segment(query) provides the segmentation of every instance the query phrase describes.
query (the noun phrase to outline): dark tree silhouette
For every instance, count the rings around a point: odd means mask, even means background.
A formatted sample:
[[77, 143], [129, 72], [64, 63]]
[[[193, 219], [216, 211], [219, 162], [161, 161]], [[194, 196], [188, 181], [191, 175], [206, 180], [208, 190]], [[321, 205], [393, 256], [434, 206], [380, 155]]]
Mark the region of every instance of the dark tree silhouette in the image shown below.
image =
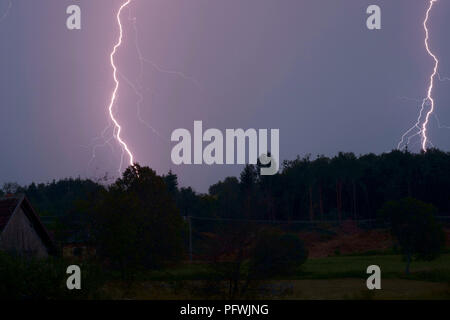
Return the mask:
[[438, 257], [445, 243], [445, 235], [441, 227], [436, 221], [434, 217], [436, 210], [433, 206], [412, 198], [406, 198], [401, 200], [388, 202], [380, 211], [380, 215], [390, 221], [392, 233], [397, 240], [407, 262], [406, 267], [406, 273], [409, 274], [410, 266], [412, 258], [427, 260], [432, 260]]

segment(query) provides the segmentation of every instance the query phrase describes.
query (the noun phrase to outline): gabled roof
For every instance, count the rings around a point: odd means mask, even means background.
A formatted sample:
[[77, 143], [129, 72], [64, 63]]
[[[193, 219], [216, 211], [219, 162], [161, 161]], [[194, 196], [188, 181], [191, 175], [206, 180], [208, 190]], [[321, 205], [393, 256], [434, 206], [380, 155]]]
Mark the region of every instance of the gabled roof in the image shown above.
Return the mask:
[[52, 238], [31, 205], [31, 204], [25, 195], [12, 195], [0, 199], [0, 235], [4, 229], [7, 225], [10, 219], [17, 210], [18, 208], [22, 208], [23, 212], [32, 223], [34, 228], [49, 251], [50, 254], [56, 254], [57, 250], [56, 246]]
[[0, 201], [0, 233], [2, 232], [16, 208], [19, 201], [17, 198], [9, 197], [7, 198], [1, 198]]

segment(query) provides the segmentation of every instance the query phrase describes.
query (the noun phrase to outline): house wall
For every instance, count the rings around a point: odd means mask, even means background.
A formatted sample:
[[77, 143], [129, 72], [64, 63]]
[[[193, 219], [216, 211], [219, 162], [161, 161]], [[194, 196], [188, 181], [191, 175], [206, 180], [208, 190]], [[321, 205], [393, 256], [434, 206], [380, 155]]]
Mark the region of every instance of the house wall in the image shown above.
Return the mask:
[[19, 207], [10, 219], [8, 224], [3, 231], [0, 237], [0, 249], [7, 251], [14, 251], [21, 255], [38, 257], [42, 258], [48, 256], [48, 250], [34, 228], [31, 222], [24, 213], [21, 207]]
[[64, 258], [68, 258], [80, 260], [86, 260], [90, 258], [95, 257], [96, 253], [96, 249], [86, 244], [68, 244], [62, 247], [62, 254]]

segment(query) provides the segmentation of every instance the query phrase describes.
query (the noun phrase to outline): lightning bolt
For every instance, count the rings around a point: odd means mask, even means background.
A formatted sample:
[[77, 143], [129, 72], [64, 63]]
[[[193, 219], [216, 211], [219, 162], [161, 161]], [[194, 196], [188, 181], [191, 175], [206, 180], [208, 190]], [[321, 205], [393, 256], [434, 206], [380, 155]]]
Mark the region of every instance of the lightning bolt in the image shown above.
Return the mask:
[[441, 76], [438, 72], [437, 75], [439, 79], [439, 81], [443, 82], [448, 81], [450, 81], [450, 77], [441, 77]]
[[203, 90], [203, 88], [199, 81], [195, 79], [195, 78], [184, 73], [179, 71], [171, 70], [162, 67], [157, 64], [149, 59], [145, 58], [140, 47], [139, 42], [139, 31], [136, 17], [132, 17], [130, 12], [129, 19], [132, 23], [135, 36], [135, 46], [138, 57], [140, 64], [140, 79], [142, 79], [143, 74], [143, 70], [144, 64], [148, 64], [154, 68], [158, 72], [170, 75], [176, 76], [184, 80], [189, 81], [195, 85], [198, 89]]
[[[426, 153], [428, 144], [432, 145], [428, 136], [428, 126], [430, 121], [430, 117], [434, 114], [435, 108], [435, 101], [433, 97], [433, 92], [435, 79], [437, 76], [439, 81], [445, 81], [450, 79], [448, 78], [442, 78], [438, 72], [439, 66], [439, 61], [437, 57], [430, 48], [429, 40], [430, 38], [430, 34], [428, 26], [430, 15], [434, 5], [439, 0], [429, 0], [429, 3], [423, 23], [423, 27], [425, 31], [425, 41], [424, 39], [425, 48], [429, 56], [433, 59], [434, 63], [433, 70], [430, 76], [427, 92], [427, 96], [422, 101], [418, 117], [415, 124], [403, 134], [398, 146], [399, 149], [407, 141], [406, 146], [413, 137], [420, 135], [421, 137], [421, 148]], [[414, 135], [410, 135], [413, 131]]]
[[142, 91], [143, 87], [140, 81], [143, 81], [144, 69], [144, 65], [148, 64], [154, 68], [157, 71], [161, 73], [176, 76], [181, 79], [188, 81], [195, 85], [199, 90], [202, 90], [202, 87], [199, 81], [192, 77], [187, 75], [183, 72], [171, 70], [164, 68], [160, 66], [151, 60], [145, 58], [143, 54], [140, 46], [139, 35], [139, 31], [137, 23], [137, 18], [132, 16], [131, 9], [129, 12], [129, 20], [132, 24], [134, 33], [134, 38], [135, 50], [137, 54], [139, 62], [140, 70], [138, 78], [136, 84], [132, 81], [123, 74], [121, 73], [120, 75], [125, 81], [133, 90], [135, 94], [138, 98], [137, 105], [137, 117], [140, 122], [149, 129], [160, 138], [166, 142], [171, 141], [162, 136], [148, 121], [144, 120], [141, 114], [141, 108], [144, 98]]
[[428, 10], [427, 8], [426, 17], [423, 24], [426, 33], [425, 42], [425, 46], [428, 53], [434, 60], [434, 65], [433, 72], [430, 77], [429, 88], [428, 86], [427, 96], [426, 100], [429, 101], [430, 105], [429, 111], [426, 114], [425, 120], [422, 126], [421, 135], [422, 133], [422, 147], [423, 151], [427, 152], [427, 143], [428, 139], [427, 132], [429, 120], [430, 117], [433, 113], [435, 106], [434, 98], [432, 97], [432, 93], [434, 85], [434, 78], [438, 73], [439, 61], [435, 54], [431, 50], [429, 46], [429, 32], [427, 24], [429, 19], [429, 16], [434, 4], [438, 0], [430, 0]]
[[[114, 60], [117, 50], [121, 46], [123, 37], [123, 29], [121, 20], [121, 16], [122, 10], [130, 4], [132, 0], [126, 0], [120, 7], [117, 13], [116, 17], [119, 28], [119, 36], [118, 40], [113, 49], [110, 55], [110, 61], [113, 71], [113, 77], [115, 85], [108, 108], [110, 118], [114, 126], [114, 130], [113, 134], [115, 138], [118, 142], [122, 149], [122, 152], [128, 154], [129, 162], [130, 166], [134, 166], [134, 157], [127, 144], [121, 137], [122, 128], [117, 120], [114, 115], [114, 110], [113, 110], [116, 100], [120, 84], [118, 77], [117, 67]], [[119, 168], [119, 172], [122, 172], [123, 160], [122, 156], [121, 161]]]
[[[132, 16], [132, 11], [129, 5], [133, 0], [127, 0], [119, 8], [116, 18], [119, 30], [119, 37], [110, 55], [110, 59], [115, 85], [107, 111], [109, 123], [104, 129], [99, 137], [94, 138], [92, 145], [92, 156], [88, 166], [90, 167], [97, 155], [97, 149], [108, 146], [114, 154], [113, 138], [117, 141], [122, 151], [119, 169], [119, 176], [122, 170], [124, 157], [128, 156], [130, 165], [134, 167], [134, 157], [127, 144], [121, 136], [122, 128], [115, 116], [116, 103], [118, 90], [121, 84], [120, 79], [132, 89], [137, 98], [136, 106], [137, 110], [137, 117], [139, 121], [156, 135], [167, 143], [169, 140], [161, 135], [148, 121], [144, 120], [141, 114], [142, 105], [144, 101], [144, 88], [141, 83], [143, 79], [145, 65], [149, 65], [158, 72], [174, 76], [194, 84], [198, 89], [202, 90], [202, 86], [196, 79], [181, 72], [167, 69], [161, 67], [152, 61], [144, 57], [139, 44], [139, 32], [136, 17]], [[140, 70], [136, 81], [132, 81], [125, 73], [120, 71], [116, 65], [114, 60], [116, 52], [121, 46], [123, 37], [122, 16], [123, 9], [127, 9], [129, 13], [128, 19], [133, 28], [135, 49], [138, 57]], [[109, 135], [112, 129], [112, 136]], [[98, 143], [95, 141], [103, 141]]]

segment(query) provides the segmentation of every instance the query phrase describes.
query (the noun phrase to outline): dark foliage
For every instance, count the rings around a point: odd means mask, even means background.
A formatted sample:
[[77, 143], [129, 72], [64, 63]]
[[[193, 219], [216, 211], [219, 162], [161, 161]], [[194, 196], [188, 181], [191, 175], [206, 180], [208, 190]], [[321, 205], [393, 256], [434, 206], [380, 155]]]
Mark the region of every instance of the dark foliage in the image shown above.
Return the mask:
[[45, 183], [37, 184], [33, 183], [26, 187], [18, 187], [15, 192], [25, 194], [41, 216], [60, 217], [73, 210], [74, 205], [77, 200], [84, 199], [88, 199], [90, 195], [93, 195], [103, 188], [100, 184], [91, 180], [84, 180], [79, 178], [77, 179], [64, 179], [44, 184]]
[[289, 220], [333, 220], [356, 219], [376, 219], [378, 211], [386, 202], [411, 197], [433, 204], [438, 210], [438, 215], [450, 215], [450, 154], [433, 149], [426, 153], [416, 154], [405, 151], [394, 151], [379, 155], [369, 154], [358, 157], [352, 153], [340, 153], [332, 158], [320, 156], [313, 160], [308, 156], [284, 162], [281, 172], [273, 176], [260, 176], [258, 166], [248, 165], [243, 169], [239, 180], [234, 177], [229, 177], [211, 186], [208, 195], [198, 195], [190, 188], [181, 189], [177, 197], [177, 204], [183, 215], [232, 219]]
[[433, 204], [438, 210], [437, 215], [450, 215], [450, 153], [430, 149], [427, 153], [415, 154], [404, 151], [394, 151], [380, 155], [370, 154], [357, 157], [352, 153], [340, 153], [332, 158], [320, 156], [313, 160], [308, 156], [290, 161], [285, 161], [281, 172], [273, 176], [260, 176], [258, 166], [245, 166], [239, 181], [235, 178], [228, 178], [210, 187], [209, 192], [218, 204], [210, 214], [224, 218], [248, 218], [266, 220], [332, 220], [355, 219], [375, 219], [378, 211], [386, 202], [411, 197]]
[[[246, 166], [239, 178], [229, 177], [211, 186], [207, 195], [197, 193], [191, 188], [178, 188], [177, 176], [171, 172], [163, 177], [168, 193], [174, 198], [182, 216], [187, 216], [241, 219], [246, 218], [268, 220], [336, 220], [352, 218], [361, 219], [376, 218], [376, 213], [386, 202], [411, 197], [433, 204], [438, 210], [440, 215], [450, 215], [450, 154], [432, 148], [427, 153], [415, 154], [405, 151], [394, 151], [380, 155], [370, 154], [357, 157], [352, 153], [340, 153], [332, 158], [320, 156], [313, 160], [308, 156], [284, 162], [281, 172], [273, 176], [260, 176], [258, 166]], [[74, 202], [79, 199], [87, 200], [104, 188], [99, 184], [90, 180], [67, 179], [56, 182], [22, 187], [12, 183], [5, 184], [4, 193], [10, 191], [25, 192], [41, 215], [64, 216], [74, 211]], [[81, 220], [77, 217], [71, 220]]]
[[35, 299], [72, 299], [105, 298], [101, 289], [104, 282], [104, 274], [100, 268], [96, 265], [83, 263], [79, 264], [82, 271], [81, 278], [82, 286], [82, 290], [67, 290], [66, 283], [67, 278], [66, 269], [69, 264], [61, 259], [47, 259], [43, 260], [33, 259], [28, 259], [0, 252], [0, 299], [18, 299], [22, 300]]
[[380, 215], [390, 222], [393, 236], [397, 239], [399, 245], [407, 261], [406, 273], [409, 273], [409, 265], [413, 257], [423, 260], [432, 260], [438, 257], [445, 244], [445, 235], [443, 229], [435, 220], [436, 208], [431, 205], [412, 198], [406, 198], [401, 200], [388, 202], [380, 211]]
[[260, 232], [251, 254], [250, 263], [250, 272], [252, 277], [264, 279], [275, 276], [288, 276], [294, 274], [297, 268], [306, 262], [308, 254], [303, 242], [294, 234], [284, 233], [277, 230], [267, 230], [263, 232]]
[[135, 167], [129, 167], [120, 179], [100, 194], [93, 206], [89, 208], [93, 218], [91, 226], [95, 244], [98, 250], [99, 255], [108, 261], [112, 267], [120, 269], [124, 276], [130, 271], [134, 271], [139, 268], [158, 269], [167, 263], [180, 261], [183, 253], [183, 222], [173, 199], [167, 190], [164, 180], [148, 167], [141, 167], [135, 164]]

